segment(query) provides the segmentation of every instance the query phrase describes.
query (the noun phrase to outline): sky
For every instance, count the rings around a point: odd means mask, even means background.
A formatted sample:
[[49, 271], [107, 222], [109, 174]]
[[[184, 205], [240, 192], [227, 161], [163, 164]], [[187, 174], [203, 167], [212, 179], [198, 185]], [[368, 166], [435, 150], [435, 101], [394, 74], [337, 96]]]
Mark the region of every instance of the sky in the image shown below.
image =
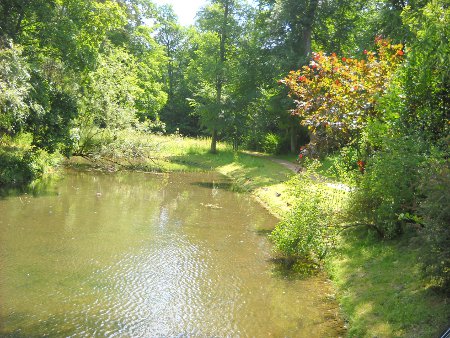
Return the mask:
[[159, 5], [168, 4], [172, 5], [175, 12], [178, 17], [180, 24], [186, 26], [194, 23], [194, 19], [197, 12], [206, 2], [206, 0], [154, 0], [154, 4], [155, 3]]

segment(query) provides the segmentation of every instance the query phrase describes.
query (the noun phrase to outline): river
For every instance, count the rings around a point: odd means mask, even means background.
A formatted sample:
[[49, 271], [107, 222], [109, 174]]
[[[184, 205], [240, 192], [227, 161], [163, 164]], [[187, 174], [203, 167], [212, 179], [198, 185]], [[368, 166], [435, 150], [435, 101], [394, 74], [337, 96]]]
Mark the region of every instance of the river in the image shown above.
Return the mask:
[[214, 173], [165, 174], [80, 172], [69, 171], [58, 182], [33, 193], [12, 194], [0, 200], [0, 336], [21, 337], [41, 336], [60, 337], [337, 337], [343, 334], [338, 308], [332, 299], [329, 282], [321, 275], [305, 278], [293, 277], [280, 272], [278, 265], [271, 260], [271, 247], [266, 234], [278, 221], [247, 194], [233, 192], [232, 183], [224, 177]]

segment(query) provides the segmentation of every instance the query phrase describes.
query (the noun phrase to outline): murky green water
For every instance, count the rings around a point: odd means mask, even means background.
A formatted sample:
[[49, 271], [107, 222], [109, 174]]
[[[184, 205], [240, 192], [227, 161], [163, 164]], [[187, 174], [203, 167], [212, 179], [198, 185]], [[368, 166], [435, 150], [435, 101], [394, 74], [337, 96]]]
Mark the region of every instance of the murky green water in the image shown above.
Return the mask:
[[320, 276], [304, 280], [283, 277], [275, 273], [275, 265], [270, 260], [270, 246], [263, 231], [273, 227], [277, 221], [246, 195], [230, 192], [228, 180], [213, 174], [192, 174], [158, 175], [131, 173], [112, 174], [71, 172], [53, 188], [36, 195], [24, 194], [0, 199], [0, 335], [18, 337], [42, 336], [61, 337], [228, 337], [232, 336], [277, 337], [337, 337], [340, 332], [336, 306], [326, 300], [330, 287]]

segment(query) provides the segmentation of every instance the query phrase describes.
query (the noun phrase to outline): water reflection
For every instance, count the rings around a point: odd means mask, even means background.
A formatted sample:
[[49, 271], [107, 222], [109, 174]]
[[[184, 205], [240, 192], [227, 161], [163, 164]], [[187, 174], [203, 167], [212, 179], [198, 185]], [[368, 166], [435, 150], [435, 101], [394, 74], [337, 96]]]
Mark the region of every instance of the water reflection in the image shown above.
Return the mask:
[[336, 305], [324, 300], [330, 287], [320, 275], [306, 280], [279, 278], [273, 275], [274, 264], [270, 263], [270, 247], [265, 236], [259, 235], [272, 228], [276, 220], [244, 194], [231, 193], [228, 188], [230, 182], [214, 174], [157, 175], [131, 173], [107, 174], [71, 172], [56, 187], [52, 194], [11, 196], [0, 201], [0, 334], [8, 336], [161, 336], [221, 337], [226, 336], [275, 336], [310, 337], [338, 336], [339, 325]]

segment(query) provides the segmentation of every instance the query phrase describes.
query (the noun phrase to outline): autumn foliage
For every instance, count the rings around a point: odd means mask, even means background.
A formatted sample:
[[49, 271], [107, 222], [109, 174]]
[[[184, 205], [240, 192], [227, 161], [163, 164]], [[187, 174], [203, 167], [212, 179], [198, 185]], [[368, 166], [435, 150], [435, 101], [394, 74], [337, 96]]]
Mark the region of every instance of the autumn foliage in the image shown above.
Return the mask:
[[312, 61], [307, 65], [296, 71], [291, 71], [287, 77], [280, 81], [289, 88], [291, 97], [295, 100], [296, 106], [292, 113], [302, 117], [302, 123], [314, 131], [320, 126], [334, 129], [346, 133], [363, 128], [369, 119], [377, 115], [375, 104], [378, 98], [386, 91], [389, 81], [398, 65], [402, 62], [404, 53], [402, 44], [393, 44], [388, 40], [377, 37], [375, 41], [377, 52], [364, 50], [362, 59], [346, 57], [339, 57], [334, 53], [328, 55], [322, 52], [313, 53]]

